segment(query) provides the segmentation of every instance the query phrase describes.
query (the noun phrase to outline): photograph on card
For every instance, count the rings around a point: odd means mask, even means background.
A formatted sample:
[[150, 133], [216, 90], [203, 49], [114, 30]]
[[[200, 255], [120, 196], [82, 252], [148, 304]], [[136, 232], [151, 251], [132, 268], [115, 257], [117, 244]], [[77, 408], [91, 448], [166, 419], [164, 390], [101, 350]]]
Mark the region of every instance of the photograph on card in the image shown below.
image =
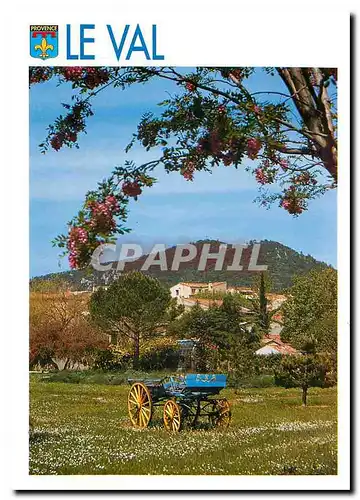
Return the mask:
[[29, 68], [30, 121], [30, 297], [29, 368], [30, 372], [29, 475], [337, 475], [337, 164], [337, 68], [317, 67], [178, 67], [40, 66], [58, 54], [58, 30], [56, 25], [30, 26], [30, 48], [34, 66]]

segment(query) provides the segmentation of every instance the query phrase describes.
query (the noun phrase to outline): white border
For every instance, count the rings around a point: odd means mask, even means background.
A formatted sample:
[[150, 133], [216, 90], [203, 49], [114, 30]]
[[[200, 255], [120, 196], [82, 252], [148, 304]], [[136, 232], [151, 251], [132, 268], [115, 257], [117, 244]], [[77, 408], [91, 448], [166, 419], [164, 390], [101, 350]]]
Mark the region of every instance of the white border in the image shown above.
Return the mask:
[[[6, 159], [2, 162], [4, 179], [2, 198], [3, 232], [7, 242], [1, 246], [4, 277], [3, 286], [6, 308], [2, 331], [12, 344], [4, 350], [8, 363], [2, 372], [9, 375], [10, 392], [3, 396], [4, 407], [12, 410], [7, 423], [2, 422], [2, 428], [8, 431], [5, 449], [9, 455], [5, 461], [4, 467], [11, 465], [11, 489], [99, 489], [103, 490], [114, 489], [172, 489], [310, 490], [333, 490], [349, 488], [349, 351], [349, 236], [349, 25], [350, 3], [302, 1], [299, 6], [283, 1], [252, 1], [250, 5], [231, 0], [198, 2], [187, 0], [173, 4], [163, 1], [114, 2], [110, 0], [79, 2], [63, 0], [57, 4], [11, 2], [13, 17], [7, 22], [3, 47], [3, 68], [10, 68], [1, 81], [6, 109], [3, 113], [7, 120], [6, 126], [10, 134], [6, 146]], [[334, 66], [339, 68], [339, 154], [340, 178], [338, 191], [339, 344], [339, 474], [335, 476], [187, 476], [147, 476], [145, 481], [137, 481], [135, 476], [28, 476], [28, 441], [27, 440], [28, 410], [28, 168], [29, 161], [28, 98], [27, 76], [28, 65], [38, 62], [29, 57], [29, 24], [46, 23], [59, 24], [62, 30], [65, 23], [75, 24], [80, 22], [123, 26], [126, 22], [133, 23], [158, 24], [159, 52], [165, 55], [164, 65], [230, 65], [273, 66], [277, 65]], [[98, 48], [104, 57], [93, 62], [84, 61], [85, 65], [117, 64], [109, 54], [108, 42], [99, 39]], [[51, 64], [67, 64], [60, 58], [51, 60]], [[121, 65], [142, 64], [134, 60]]]

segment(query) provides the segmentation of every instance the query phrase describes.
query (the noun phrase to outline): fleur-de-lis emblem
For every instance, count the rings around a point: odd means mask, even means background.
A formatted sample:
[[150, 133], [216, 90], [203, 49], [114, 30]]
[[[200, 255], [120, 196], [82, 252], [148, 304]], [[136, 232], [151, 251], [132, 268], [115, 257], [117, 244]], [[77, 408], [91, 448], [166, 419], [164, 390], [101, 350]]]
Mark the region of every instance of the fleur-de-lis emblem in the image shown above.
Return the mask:
[[43, 37], [40, 44], [35, 45], [34, 49], [36, 50], [40, 50], [41, 52], [40, 57], [44, 59], [45, 59], [50, 56], [49, 55], [47, 52], [48, 50], [52, 50], [53, 52], [54, 48], [53, 45], [47, 43], [46, 37]]

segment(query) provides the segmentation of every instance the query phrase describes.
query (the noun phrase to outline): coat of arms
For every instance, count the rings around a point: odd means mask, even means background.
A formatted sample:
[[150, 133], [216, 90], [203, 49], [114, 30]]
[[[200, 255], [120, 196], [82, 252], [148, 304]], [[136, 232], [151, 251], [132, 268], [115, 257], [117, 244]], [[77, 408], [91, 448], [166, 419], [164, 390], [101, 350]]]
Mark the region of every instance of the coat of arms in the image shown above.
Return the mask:
[[58, 56], [58, 25], [30, 25], [30, 55], [35, 58], [39, 58], [43, 60], [56, 57]]

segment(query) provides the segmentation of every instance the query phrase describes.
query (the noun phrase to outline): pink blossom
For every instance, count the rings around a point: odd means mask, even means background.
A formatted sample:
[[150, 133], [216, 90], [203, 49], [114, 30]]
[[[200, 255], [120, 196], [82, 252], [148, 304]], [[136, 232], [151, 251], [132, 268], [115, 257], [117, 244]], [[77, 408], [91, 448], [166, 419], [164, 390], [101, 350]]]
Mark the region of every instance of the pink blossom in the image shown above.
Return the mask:
[[268, 182], [268, 178], [266, 174], [263, 169], [259, 168], [258, 167], [255, 171], [255, 177], [258, 183], [262, 184], [263, 185], [267, 183]]
[[284, 199], [281, 201], [281, 205], [284, 209], [288, 210], [290, 208], [291, 204], [290, 200], [288, 199]]
[[196, 165], [195, 164], [193, 161], [189, 161], [185, 163], [183, 168], [181, 171], [181, 173], [185, 179], [189, 181], [193, 181], [195, 168]]
[[285, 171], [289, 168], [289, 164], [287, 160], [283, 159], [282, 158], [279, 162], [280, 167]]
[[250, 159], [256, 159], [260, 150], [262, 146], [260, 139], [252, 138], [247, 140], [247, 154]]

